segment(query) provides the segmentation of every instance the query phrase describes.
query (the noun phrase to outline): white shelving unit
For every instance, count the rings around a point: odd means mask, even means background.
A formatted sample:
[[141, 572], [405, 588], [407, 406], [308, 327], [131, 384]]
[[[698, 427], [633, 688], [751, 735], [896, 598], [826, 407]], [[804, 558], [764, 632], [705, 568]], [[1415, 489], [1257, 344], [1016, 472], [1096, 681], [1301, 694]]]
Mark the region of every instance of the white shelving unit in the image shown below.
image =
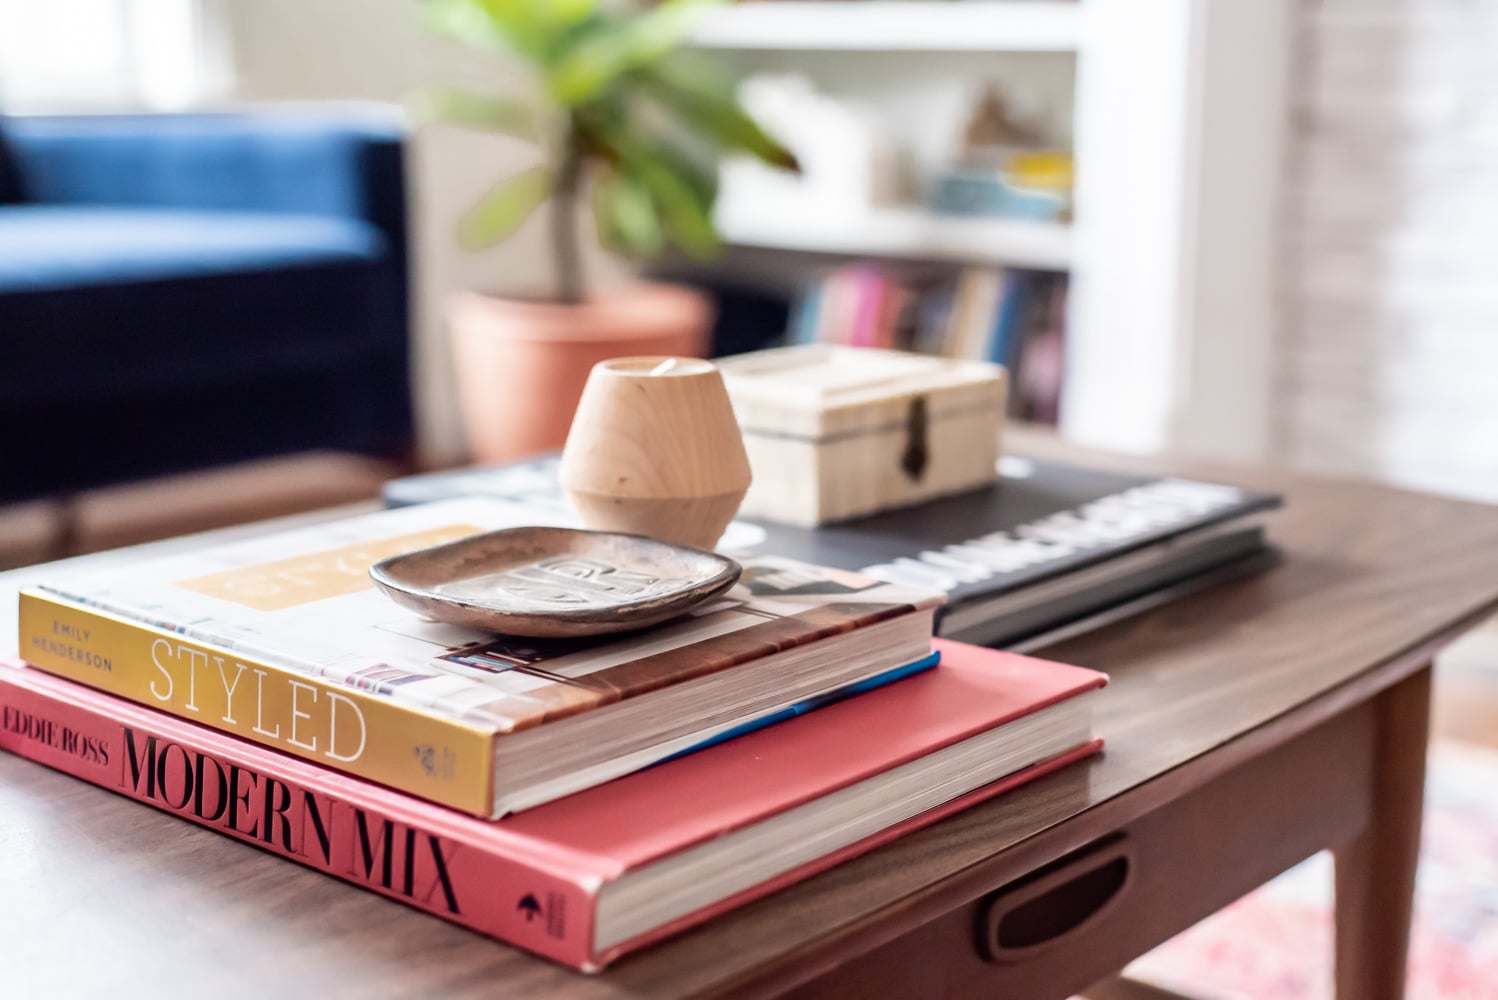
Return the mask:
[[[693, 38], [698, 47], [741, 52], [751, 63], [757, 53], [801, 53], [813, 63], [819, 53], [862, 54], [873, 60], [890, 53], [938, 53], [967, 54], [1027, 53], [1076, 54], [1083, 39], [1082, 7], [1072, 0], [760, 0], [714, 8], [705, 18]], [[915, 206], [874, 209], [863, 215], [768, 215], [742, 211], [719, 217], [718, 224], [728, 242], [739, 246], [832, 254], [1016, 266], [1050, 270], [1068, 270], [1072, 256], [1070, 226], [1005, 219], [947, 216]], [[983, 66], [971, 63], [961, 73]]]
[[701, 25], [695, 44], [731, 52], [748, 66], [759, 60], [776, 70], [803, 66], [808, 75], [863, 57], [859, 79], [877, 82], [886, 97], [910, 61], [955, 74], [1025, 73], [1014, 55], [1056, 53], [1075, 57], [1071, 129], [1076, 157], [1075, 222], [1069, 227], [990, 219], [945, 218], [917, 209], [874, 209], [855, 217], [808, 213], [804, 219], [737, 206], [720, 219], [730, 242], [754, 247], [1070, 270], [1063, 433], [1081, 442], [1128, 451], [1164, 450], [1227, 459], [1259, 459], [1270, 453], [1273, 424], [1276, 228], [1281, 215], [1279, 184], [1289, 111], [1292, 0], [866, 0], [767, 2], [717, 8]]
[[891, 0], [826, 2], [785, 0], [741, 4], [715, 9], [698, 30], [693, 42], [700, 47], [738, 50], [1024, 52], [1075, 52], [1081, 41], [1080, 7], [1066, 0], [953, 0], [946, 2]]
[[805, 216], [792, 219], [739, 216], [726, 216], [718, 221], [728, 242], [738, 245], [831, 254], [1010, 265], [1045, 270], [1065, 270], [1070, 267], [1072, 254], [1071, 229], [1066, 225], [1006, 219], [946, 216], [913, 208], [878, 209], [868, 215], [844, 220]]

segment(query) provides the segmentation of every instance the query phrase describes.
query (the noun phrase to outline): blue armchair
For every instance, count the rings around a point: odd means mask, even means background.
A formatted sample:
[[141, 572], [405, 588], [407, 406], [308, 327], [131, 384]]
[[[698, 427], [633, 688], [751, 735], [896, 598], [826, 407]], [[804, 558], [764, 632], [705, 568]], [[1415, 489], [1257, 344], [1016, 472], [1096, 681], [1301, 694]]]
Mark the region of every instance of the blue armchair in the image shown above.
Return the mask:
[[0, 502], [296, 451], [329, 448], [398, 458], [409, 456], [412, 441], [405, 206], [401, 128], [392, 122], [299, 113], [13, 118], [1, 122], [0, 171]]

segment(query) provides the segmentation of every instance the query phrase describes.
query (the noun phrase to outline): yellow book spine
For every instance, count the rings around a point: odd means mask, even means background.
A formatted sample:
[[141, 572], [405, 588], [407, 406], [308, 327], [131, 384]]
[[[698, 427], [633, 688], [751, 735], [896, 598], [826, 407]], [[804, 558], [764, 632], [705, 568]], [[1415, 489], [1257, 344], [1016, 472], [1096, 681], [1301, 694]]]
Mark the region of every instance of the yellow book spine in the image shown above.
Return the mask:
[[100, 690], [409, 794], [486, 818], [492, 807], [492, 734], [484, 729], [422, 713], [384, 698], [188, 639], [174, 632], [31, 592], [20, 596], [20, 655], [34, 666]]

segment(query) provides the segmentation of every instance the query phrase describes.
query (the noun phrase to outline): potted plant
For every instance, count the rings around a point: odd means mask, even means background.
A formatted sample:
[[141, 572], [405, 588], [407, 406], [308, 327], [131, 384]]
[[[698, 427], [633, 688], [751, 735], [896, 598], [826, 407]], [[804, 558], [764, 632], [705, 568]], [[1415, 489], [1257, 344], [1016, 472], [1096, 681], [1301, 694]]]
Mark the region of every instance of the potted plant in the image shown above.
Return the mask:
[[487, 247], [509, 236], [531, 212], [547, 204], [554, 287], [545, 298], [518, 299], [473, 293], [458, 297], [449, 312], [460, 398], [474, 458], [491, 462], [561, 445], [589, 370], [597, 361], [624, 355], [702, 355], [712, 317], [707, 300], [693, 289], [641, 281], [620, 292], [594, 295], [587, 285], [578, 233], [579, 208], [589, 206], [598, 238], [609, 250], [641, 260], [675, 249], [700, 259], [719, 249], [712, 216], [720, 157], [745, 153], [785, 169], [797, 170], [793, 156], [746, 113], [736, 98], [736, 81], [716, 63], [682, 46], [703, 3], [668, 0], [643, 9], [595, 0], [428, 0], [424, 7], [434, 28], [448, 37], [528, 66], [537, 86], [528, 98], [502, 97], [443, 86], [423, 93], [424, 117], [519, 135], [539, 143], [545, 154], [541, 165], [501, 180], [462, 218], [459, 237], [468, 248]]

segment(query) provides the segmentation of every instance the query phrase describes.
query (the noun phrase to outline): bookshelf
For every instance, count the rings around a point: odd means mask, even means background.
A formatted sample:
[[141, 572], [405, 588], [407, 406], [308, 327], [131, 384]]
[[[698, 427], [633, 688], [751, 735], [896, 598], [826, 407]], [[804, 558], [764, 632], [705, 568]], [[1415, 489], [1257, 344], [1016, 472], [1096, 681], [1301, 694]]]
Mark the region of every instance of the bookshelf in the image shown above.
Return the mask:
[[[1083, 39], [1082, 7], [1066, 0], [768, 0], [714, 8], [695, 34], [696, 45], [721, 51], [751, 77], [763, 72], [773, 79], [766, 103], [809, 171], [800, 182], [783, 179], [735, 184], [726, 178], [716, 221], [726, 241], [755, 260], [774, 259], [773, 250], [822, 258], [821, 264], [765, 265], [797, 299], [792, 335], [907, 348], [969, 358], [1004, 358], [1012, 363], [1039, 353], [1020, 347], [1044, 335], [1055, 358], [1061, 297], [1055, 279], [1004, 274], [1011, 270], [1069, 273], [1074, 255], [1071, 223], [928, 207], [942, 176], [962, 161], [963, 136], [985, 92], [996, 86], [1021, 109], [1015, 118], [1043, 137], [1043, 148], [1068, 148], [1076, 58]], [[1030, 407], [1039, 375], [1021, 378], [1018, 366], [1011, 371], [1017, 406], [1029, 413], [1054, 415], [1060, 375], [1045, 380], [1046, 405]], [[852, 271], [836, 268], [839, 260], [872, 263]]]
[[718, 8], [700, 26], [693, 41], [700, 47], [729, 50], [772, 50], [889, 52], [908, 51], [957, 52], [1067, 52], [1077, 50], [1082, 38], [1080, 8], [1074, 3], [1055, 0], [970, 0], [940, 3], [897, 0], [844, 0], [840, 2], [770, 0]]
[[716, 9], [701, 25], [694, 43], [719, 51], [746, 72], [800, 73], [847, 96], [882, 100], [902, 115], [895, 128], [929, 169], [941, 154], [936, 123], [951, 137], [960, 126], [929, 109], [942, 84], [975, 86], [988, 79], [1031, 81], [1056, 102], [1077, 160], [1073, 222], [1067, 226], [939, 216], [915, 206], [817, 213], [775, 212], [758, 205], [726, 206], [720, 220], [730, 243], [762, 258], [777, 249], [843, 256], [1060, 270], [1069, 273], [1062, 432], [1076, 441], [1126, 451], [1166, 450], [1236, 460], [1263, 459], [1274, 446], [1279, 186], [1290, 116], [1291, 0], [1212, 4], [1175, 0], [767, 0]]
[[718, 222], [727, 240], [737, 245], [839, 255], [1003, 265], [1062, 271], [1071, 267], [1071, 226], [1009, 219], [947, 216], [916, 208], [881, 208], [859, 217], [829, 220], [813, 216], [764, 218], [745, 212], [724, 215]]

